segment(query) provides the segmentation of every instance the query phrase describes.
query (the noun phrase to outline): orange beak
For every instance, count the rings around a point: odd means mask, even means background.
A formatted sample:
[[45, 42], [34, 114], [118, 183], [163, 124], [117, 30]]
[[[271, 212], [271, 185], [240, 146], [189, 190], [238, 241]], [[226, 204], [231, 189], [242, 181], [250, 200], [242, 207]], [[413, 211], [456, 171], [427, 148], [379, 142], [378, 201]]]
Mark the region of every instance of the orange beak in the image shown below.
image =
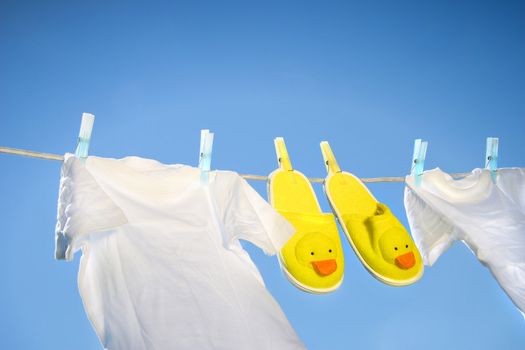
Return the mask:
[[402, 255], [398, 256], [395, 260], [396, 265], [401, 268], [404, 269], [408, 269], [414, 266], [415, 264], [415, 257], [413, 253], [414, 252], [409, 252]]
[[330, 260], [313, 261], [312, 264], [315, 270], [319, 275], [323, 276], [327, 276], [333, 273], [337, 268], [337, 264], [335, 259], [328, 259]]

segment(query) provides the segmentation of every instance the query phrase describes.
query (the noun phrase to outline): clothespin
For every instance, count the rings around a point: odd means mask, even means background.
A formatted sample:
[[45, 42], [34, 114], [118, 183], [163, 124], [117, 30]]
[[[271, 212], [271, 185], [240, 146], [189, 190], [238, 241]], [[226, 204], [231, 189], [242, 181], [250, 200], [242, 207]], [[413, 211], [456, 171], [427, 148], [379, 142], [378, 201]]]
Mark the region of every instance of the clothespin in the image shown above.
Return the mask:
[[423, 172], [424, 168], [424, 163], [425, 161], [428, 142], [420, 139], [416, 139], [414, 143], [414, 150], [412, 159], [412, 163], [411, 174], [415, 176], [415, 180], [416, 186], [419, 186], [421, 182], [421, 176]]
[[199, 167], [201, 171], [201, 183], [206, 184], [208, 183], [208, 177], [211, 165], [211, 157], [213, 145], [214, 134], [207, 129], [201, 131], [200, 146], [200, 150]]
[[485, 168], [489, 169], [491, 173], [492, 180], [495, 184], [497, 176], [498, 148], [499, 142], [499, 138], [495, 137], [488, 137], [486, 140], [486, 159]]
[[95, 116], [89, 113], [83, 113], [81, 123], [75, 155], [78, 159], [83, 159], [87, 158], [89, 149], [89, 145], [91, 137]]
[[293, 170], [289, 156], [286, 147], [284, 140], [282, 137], [278, 137], [274, 139], [274, 143], [277, 157], [280, 168], [287, 171], [293, 171]]
[[321, 150], [327, 171], [329, 175], [341, 172], [341, 170], [337, 162], [330, 146], [328, 142], [323, 140], [320, 144]]

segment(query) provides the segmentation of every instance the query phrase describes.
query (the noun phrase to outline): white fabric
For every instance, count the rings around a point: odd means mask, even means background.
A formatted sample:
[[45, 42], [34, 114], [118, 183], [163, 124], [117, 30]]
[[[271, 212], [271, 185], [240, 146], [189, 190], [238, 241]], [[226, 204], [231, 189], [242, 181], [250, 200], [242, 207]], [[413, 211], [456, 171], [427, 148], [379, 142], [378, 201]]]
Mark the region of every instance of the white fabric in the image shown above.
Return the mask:
[[236, 172], [214, 171], [209, 174], [209, 185], [201, 185], [199, 169], [182, 165], [165, 165], [153, 160], [129, 157], [120, 160], [90, 157], [84, 162], [67, 153], [63, 166], [58, 205], [57, 240], [62, 246], [57, 246], [57, 257], [71, 259], [77, 250], [82, 249], [78, 282], [85, 309], [104, 347], [110, 349], [300, 349], [304, 348], [279, 306], [266, 289], [259, 272], [238, 240], [245, 239], [260, 247], [268, 254], [276, 254], [294, 232], [293, 227], [268, 204]]
[[412, 233], [426, 265], [431, 265], [457, 240], [463, 241], [484, 265], [488, 267], [500, 285], [518, 308], [524, 313], [525, 309], [525, 168], [510, 168], [498, 169], [496, 184], [492, 182], [490, 171], [485, 169], [476, 169], [464, 179], [456, 180], [437, 168], [423, 173], [421, 185], [416, 187], [413, 175], [406, 178], [405, 207]]

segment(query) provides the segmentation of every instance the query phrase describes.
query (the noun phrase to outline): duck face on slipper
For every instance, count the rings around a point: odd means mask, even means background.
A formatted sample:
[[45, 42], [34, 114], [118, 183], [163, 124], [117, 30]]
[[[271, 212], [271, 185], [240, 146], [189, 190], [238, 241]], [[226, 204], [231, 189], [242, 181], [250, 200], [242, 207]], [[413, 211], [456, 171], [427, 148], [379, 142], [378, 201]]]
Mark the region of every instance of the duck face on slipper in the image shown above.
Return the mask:
[[309, 233], [299, 240], [295, 248], [295, 253], [297, 261], [302, 264], [306, 268], [313, 269], [317, 275], [322, 277], [331, 275], [333, 273], [337, 270], [337, 263], [338, 249], [335, 243], [327, 236], [319, 232], [315, 232], [313, 233]]
[[386, 231], [379, 240], [379, 248], [384, 259], [390, 263], [395, 265], [399, 268], [405, 270], [413, 268], [416, 264], [416, 255], [414, 254], [413, 243], [406, 231], [398, 228], [393, 228], [393, 229]]
[[340, 239], [335, 221], [331, 214], [311, 215], [292, 215], [288, 213], [284, 216], [296, 227], [297, 231], [294, 235], [281, 250], [281, 260], [288, 275], [299, 288], [312, 293], [325, 293], [335, 290], [342, 282], [344, 270], [344, 258]]
[[372, 244], [377, 254], [381, 256], [388, 266], [384, 266], [385, 271], [390, 271], [389, 274], [398, 278], [408, 278], [406, 279], [417, 278], [421, 274], [423, 266], [420, 254], [412, 239], [404, 227], [390, 211], [388, 207], [383, 204], [379, 203], [375, 215], [367, 220], [367, 224], [372, 234]]

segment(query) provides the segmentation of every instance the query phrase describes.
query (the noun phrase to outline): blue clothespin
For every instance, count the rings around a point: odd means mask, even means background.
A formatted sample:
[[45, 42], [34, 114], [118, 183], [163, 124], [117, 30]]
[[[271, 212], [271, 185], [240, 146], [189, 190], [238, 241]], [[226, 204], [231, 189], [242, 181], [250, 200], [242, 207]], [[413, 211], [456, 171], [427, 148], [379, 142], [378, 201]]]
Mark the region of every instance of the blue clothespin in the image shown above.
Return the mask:
[[78, 139], [77, 147], [75, 152], [75, 156], [80, 159], [84, 159], [88, 156], [89, 146], [95, 117], [93, 114], [87, 113], [83, 113], [81, 123]]
[[416, 139], [414, 143], [414, 150], [412, 160], [412, 164], [411, 173], [415, 178], [415, 183], [418, 187], [421, 183], [422, 174], [424, 169], [424, 163], [425, 161], [428, 142], [420, 139]]
[[208, 183], [208, 175], [210, 170], [211, 162], [211, 157], [213, 145], [214, 134], [209, 132], [211, 131], [207, 130], [201, 130], [200, 148], [200, 152], [199, 167], [201, 171], [201, 183], [206, 184]]
[[489, 169], [491, 173], [492, 180], [495, 184], [497, 177], [497, 168], [498, 154], [498, 150], [499, 138], [493, 137], [488, 137], [486, 141], [486, 159], [485, 168]]

